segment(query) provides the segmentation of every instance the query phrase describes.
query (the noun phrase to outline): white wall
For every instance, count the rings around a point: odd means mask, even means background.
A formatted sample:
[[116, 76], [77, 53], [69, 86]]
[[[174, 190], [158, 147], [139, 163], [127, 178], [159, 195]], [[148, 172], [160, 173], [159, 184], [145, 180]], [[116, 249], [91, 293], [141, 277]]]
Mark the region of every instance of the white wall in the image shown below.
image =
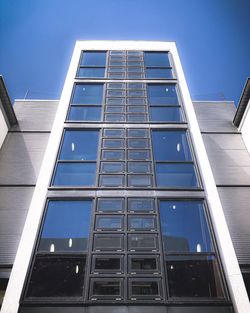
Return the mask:
[[0, 149], [2, 145], [6, 136], [8, 131], [8, 127], [2, 112], [0, 108]]
[[248, 103], [241, 123], [239, 129], [242, 133], [242, 137], [247, 149], [250, 155], [250, 99]]

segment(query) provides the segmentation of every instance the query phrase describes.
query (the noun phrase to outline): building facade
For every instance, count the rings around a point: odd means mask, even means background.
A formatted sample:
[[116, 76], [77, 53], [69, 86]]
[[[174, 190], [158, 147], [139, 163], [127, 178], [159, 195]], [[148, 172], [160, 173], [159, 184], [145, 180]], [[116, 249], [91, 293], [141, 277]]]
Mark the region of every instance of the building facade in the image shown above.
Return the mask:
[[110, 42], [88, 41], [77, 43], [75, 48], [50, 136], [36, 184], [1, 312], [7, 313], [23, 312], [118, 312], [201, 312], [249, 312], [249, 302], [237, 259], [224, 215], [215, 180], [209, 161], [176, 48], [175, 43], [159, 42]]

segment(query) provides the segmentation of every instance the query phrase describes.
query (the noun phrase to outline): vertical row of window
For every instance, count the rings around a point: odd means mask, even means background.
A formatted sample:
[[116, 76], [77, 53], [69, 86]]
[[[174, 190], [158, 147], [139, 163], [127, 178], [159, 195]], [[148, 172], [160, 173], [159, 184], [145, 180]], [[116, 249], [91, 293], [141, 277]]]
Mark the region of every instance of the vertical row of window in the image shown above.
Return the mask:
[[[33, 264], [24, 298], [28, 301], [47, 301], [51, 302], [62, 301], [84, 301], [97, 302], [101, 301], [132, 302], [160, 302], [175, 298], [224, 299], [225, 295], [215, 249], [208, 225], [205, 207], [202, 200], [159, 200], [159, 210], [155, 198], [98, 198], [95, 202], [93, 209], [93, 200], [48, 200], [46, 212], [40, 234]], [[90, 228], [94, 230], [89, 237]], [[90, 257], [86, 257], [90, 249]]]

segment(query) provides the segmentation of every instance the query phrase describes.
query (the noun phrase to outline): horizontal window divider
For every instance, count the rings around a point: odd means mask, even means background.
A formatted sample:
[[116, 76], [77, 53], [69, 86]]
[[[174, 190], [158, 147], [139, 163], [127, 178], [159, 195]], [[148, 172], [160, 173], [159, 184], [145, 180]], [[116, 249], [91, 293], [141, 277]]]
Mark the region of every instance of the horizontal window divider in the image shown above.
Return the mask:
[[105, 64], [104, 66], [96, 65], [95, 65], [80, 65], [79, 68], [106, 68]]
[[94, 160], [73, 160], [75, 159], [71, 160], [58, 159], [57, 162], [58, 163], [95, 163], [98, 161]]
[[210, 252], [177, 252], [179, 253], [172, 252], [174, 253], [168, 252], [164, 252], [165, 257], [174, 256], [196, 256], [194, 257], [201, 256], [215, 256], [215, 257], [217, 256], [216, 252], [212, 251]]
[[194, 161], [179, 161], [171, 160], [167, 161], [163, 160], [155, 160], [155, 163], [158, 164], [194, 164]]
[[75, 252], [67, 252], [69, 251], [62, 252], [56, 253], [58, 252], [53, 252], [49, 253], [47, 252], [37, 251], [35, 257], [57, 257], [68, 258], [85, 257], [83, 256], [88, 257], [88, 252], [86, 251], [81, 253], [78, 251], [74, 253]]
[[172, 67], [170, 66], [146, 66], [145, 64], [145, 69], [172, 69]]
[[104, 105], [102, 104], [70, 104], [70, 107], [78, 107], [76, 108], [82, 107], [86, 107], [90, 108], [95, 107], [101, 107]]

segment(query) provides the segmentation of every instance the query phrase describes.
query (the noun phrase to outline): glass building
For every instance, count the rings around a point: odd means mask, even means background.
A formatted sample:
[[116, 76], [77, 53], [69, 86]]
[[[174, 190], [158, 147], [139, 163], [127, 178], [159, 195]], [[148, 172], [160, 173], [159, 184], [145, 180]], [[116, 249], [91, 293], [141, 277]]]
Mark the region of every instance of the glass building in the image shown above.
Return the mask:
[[[15, 266], [22, 269], [20, 276], [10, 281], [10, 290], [16, 286], [12, 312], [29, 313], [57, 312], [68, 313], [131, 312], [184, 313], [199, 312], [228, 313], [239, 312], [240, 301], [235, 290], [242, 287], [242, 280], [236, 283], [231, 279], [237, 262], [220, 203], [176, 49], [174, 43], [130, 42], [78, 42], [74, 51], [59, 106], [20, 245], [24, 247], [22, 256], [17, 256]], [[223, 242], [228, 242], [227, 248], [222, 249]]]

